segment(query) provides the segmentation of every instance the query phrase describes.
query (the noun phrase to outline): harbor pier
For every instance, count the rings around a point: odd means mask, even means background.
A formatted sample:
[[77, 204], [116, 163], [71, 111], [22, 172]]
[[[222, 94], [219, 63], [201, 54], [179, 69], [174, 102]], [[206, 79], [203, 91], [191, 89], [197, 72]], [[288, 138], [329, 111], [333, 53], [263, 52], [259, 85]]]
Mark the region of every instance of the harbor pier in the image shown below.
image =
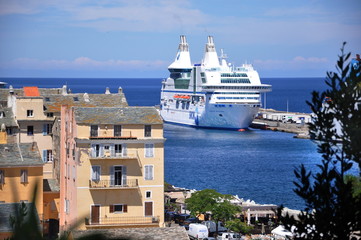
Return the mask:
[[293, 112], [279, 111], [272, 109], [266, 109], [260, 108], [257, 116], [249, 127], [253, 128], [285, 132], [291, 133], [295, 134], [294, 138], [310, 139], [308, 125], [311, 121], [311, 115], [308, 113], [301, 113]]

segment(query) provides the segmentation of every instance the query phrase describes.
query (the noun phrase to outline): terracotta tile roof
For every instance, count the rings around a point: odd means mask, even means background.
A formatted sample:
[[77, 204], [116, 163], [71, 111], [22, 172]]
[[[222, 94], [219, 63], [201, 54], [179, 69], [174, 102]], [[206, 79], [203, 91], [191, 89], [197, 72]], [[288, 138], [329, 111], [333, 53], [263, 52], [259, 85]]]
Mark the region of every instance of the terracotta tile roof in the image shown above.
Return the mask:
[[38, 87], [24, 87], [24, 96], [29, 97], [33, 97], [40, 96], [39, 90]]

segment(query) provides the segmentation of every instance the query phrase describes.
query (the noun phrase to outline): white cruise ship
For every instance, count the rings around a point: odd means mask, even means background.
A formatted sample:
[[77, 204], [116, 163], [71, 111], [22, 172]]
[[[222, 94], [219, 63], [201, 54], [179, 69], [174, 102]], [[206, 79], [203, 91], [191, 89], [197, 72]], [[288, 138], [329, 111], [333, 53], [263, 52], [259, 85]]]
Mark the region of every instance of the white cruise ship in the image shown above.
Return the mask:
[[189, 49], [185, 36], [181, 36], [178, 51], [175, 60], [168, 68], [170, 75], [167, 79], [162, 82], [160, 112], [165, 122], [168, 122], [199, 127], [233, 129], [238, 130], [248, 128], [252, 121], [256, 115], [261, 104], [261, 93], [271, 91], [271, 85], [261, 84], [258, 73], [253, 69], [252, 65], [246, 64], [239, 67], [232, 66], [232, 64], [226, 62], [226, 56], [222, 53], [220, 58], [218, 58], [213, 39], [210, 35], [206, 46], [203, 60], [201, 64], [191, 64]]

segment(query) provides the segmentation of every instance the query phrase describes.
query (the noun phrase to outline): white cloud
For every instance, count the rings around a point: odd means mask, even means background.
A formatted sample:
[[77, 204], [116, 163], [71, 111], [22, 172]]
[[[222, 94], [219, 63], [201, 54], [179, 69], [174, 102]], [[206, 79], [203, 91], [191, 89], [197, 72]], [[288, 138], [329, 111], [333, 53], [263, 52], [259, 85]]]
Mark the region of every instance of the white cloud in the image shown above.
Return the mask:
[[254, 60], [253, 64], [255, 65], [257, 69], [270, 70], [286, 70], [284, 69], [293, 70], [298, 70], [321, 69], [329, 69], [330, 65], [332, 65], [332, 64], [327, 58], [323, 57], [307, 57], [297, 56], [292, 59], [287, 60], [271, 59], [264, 60], [260, 59]]
[[142, 31], [167, 31], [185, 29], [191, 29], [198, 25], [207, 23], [207, 15], [196, 9], [192, 9], [190, 4], [187, 0], [179, 1], [181, 0], [167, 1], [162, 0], [112, 1], [103, 0], [97, 1], [73, 1], [69, 0], [46, 2], [39, 0], [0, 0], [0, 15], [19, 14], [33, 14], [46, 13], [50, 8], [54, 16], [51, 17], [62, 16], [57, 20], [69, 25], [94, 28], [100, 31], [120, 31], [124, 30], [137, 32]]
[[41, 70], [87, 70], [91, 71], [96, 70], [135, 70], [140, 69], [149, 68], [153, 70], [162, 70], [166, 68], [169, 63], [157, 60], [153, 61], [131, 60], [126, 61], [124, 60], [112, 60], [100, 61], [96, 60], [86, 57], [80, 57], [70, 61], [66, 60], [42, 60], [31, 58], [21, 58], [8, 62], [4, 62], [0, 64], [1, 69]]

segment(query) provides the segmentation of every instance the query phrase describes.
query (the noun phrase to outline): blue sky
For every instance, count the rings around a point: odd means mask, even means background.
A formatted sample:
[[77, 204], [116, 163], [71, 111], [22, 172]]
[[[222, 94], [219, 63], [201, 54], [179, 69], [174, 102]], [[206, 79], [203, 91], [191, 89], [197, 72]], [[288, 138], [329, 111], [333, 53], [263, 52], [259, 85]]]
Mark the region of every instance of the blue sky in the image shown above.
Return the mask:
[[0, 0], [0, 77], [135, 77], [168, 77], [167, 67], [175, 59], [180, 35], [186, 35], [189, 43], [192, 63], [200, 63], [208, 36], [213, 35], [218, 53], [222, 47], [232, 63], [239, 65], [246, 62], [253, 64], [262, 77], [323, 77], [327, 71], [334, 71], [337, 58], [342, 42], [347, 41], [346, 52], [361, 53], [361, 0], [338, 1], [302, 0], [230, 0], [226, 1], [216, 0], [93, 0]]

